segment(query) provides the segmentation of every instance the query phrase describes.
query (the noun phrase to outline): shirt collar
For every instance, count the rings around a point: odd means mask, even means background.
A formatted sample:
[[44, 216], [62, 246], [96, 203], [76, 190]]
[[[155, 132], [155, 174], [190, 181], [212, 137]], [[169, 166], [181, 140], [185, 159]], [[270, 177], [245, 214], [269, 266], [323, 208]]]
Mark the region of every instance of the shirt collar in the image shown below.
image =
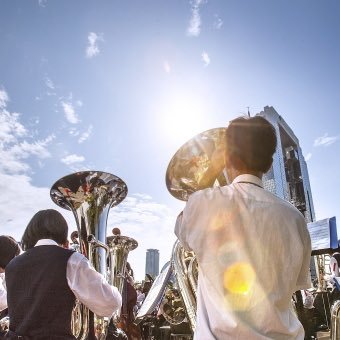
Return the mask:
[[250, 174], [244, 174], [237, 176], [233, 181], [232, 183], [247, 182], [252, 183], [259, 186], [263, 188], [263, 184], [262, 180], [258, 177]]
[[35, 248], [37, 246], [50, 245], [54, 245], [58, 246], [57, 242], [53, 241], [55, 240], [47, 239], [41, 239], [35, 244]]

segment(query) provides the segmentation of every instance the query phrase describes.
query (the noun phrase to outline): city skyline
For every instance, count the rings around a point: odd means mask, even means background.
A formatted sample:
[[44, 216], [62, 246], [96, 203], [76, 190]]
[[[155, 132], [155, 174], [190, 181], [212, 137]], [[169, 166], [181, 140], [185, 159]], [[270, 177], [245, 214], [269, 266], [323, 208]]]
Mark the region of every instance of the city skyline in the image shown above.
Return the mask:
[[136, 239], [140, 245], [128, 255], [137, 279], [144, 279], [146, 249], [160, 248], [160, 266], [170, 260], [172, 247], [176, 239], [173, 232], [177, 216], [185, 204], [173, 198], [167, 191], [164, 178], [168, 163], [180, 146], [195, 135], [206, 130], [227, 125], [228, 121], [249, 111], [252, 116], [271, 105], [293, 130], [298, 139], [307, 162], [316, 220], [340, 215], [338, 192], [340, 179], [337, 175], [340, 164], [340, 120], [338, 105], [340, 82], [338, 61], [340, 57], [339, 20], [340, 3], [334, 0], [321, 3], [315, 0], [269, 2], [264, 0], [239, 2], [230, 0], [118, 1], [100, 1], [2, 0], [0, 4], [1, 29], [0, 86], [0, 233], [12, 235], [19, 240], [27, 223], [37, 210], [49, 208], [58, 209], [66, 218], [72, 232], [76, 227], [72, 213], [56, 206], [49, 197], [50, 187], [61, 177], [80, 170], [106, 171], [120, 177], [128, 186], [127, 199], [109, 211], [108, 230], [119, 226], [123, 235]]

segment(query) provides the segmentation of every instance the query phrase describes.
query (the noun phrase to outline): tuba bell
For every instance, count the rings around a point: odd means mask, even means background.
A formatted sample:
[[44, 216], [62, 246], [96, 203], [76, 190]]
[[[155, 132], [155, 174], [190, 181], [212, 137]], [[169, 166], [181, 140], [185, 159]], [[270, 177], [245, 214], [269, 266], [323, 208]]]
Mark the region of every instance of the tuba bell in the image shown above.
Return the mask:
[[[58, 206], [72, 211], [76, 220], [78, 232], [72, 235], [73, 241], [78, 238], [77, 249], [86, 257], [96, 270], [100, 273], [107, 279], [107, 260], [110, 250], [106, 243], [106, 234], [108, 213], [111, 207], [119, 204], [127, 196], [127, 185], [118, 177], [111, 174], [99, 171], [82, 171], [64, 177], [55, 182], [50, 191], [50, 195], [52, 199]], [[97, 316], [81, 303], [77, 302], [72, 315], [72, 331], [77, 340], [94, 339], [106, 339], [109, 319]]]

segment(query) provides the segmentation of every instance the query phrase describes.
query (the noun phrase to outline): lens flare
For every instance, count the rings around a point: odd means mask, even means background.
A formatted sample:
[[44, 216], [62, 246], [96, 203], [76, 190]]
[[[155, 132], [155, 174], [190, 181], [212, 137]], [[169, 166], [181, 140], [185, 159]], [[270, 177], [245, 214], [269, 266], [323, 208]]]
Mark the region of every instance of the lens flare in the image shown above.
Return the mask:
[[253, 287], [255, 282], [256, 276], [255, 272], [252, 267], [249, 263], [241, 262], [237, 262], [227, 268], [224, 273], [224, 287], [229, 293], [234, 294], [246, 295], [250, 293]]

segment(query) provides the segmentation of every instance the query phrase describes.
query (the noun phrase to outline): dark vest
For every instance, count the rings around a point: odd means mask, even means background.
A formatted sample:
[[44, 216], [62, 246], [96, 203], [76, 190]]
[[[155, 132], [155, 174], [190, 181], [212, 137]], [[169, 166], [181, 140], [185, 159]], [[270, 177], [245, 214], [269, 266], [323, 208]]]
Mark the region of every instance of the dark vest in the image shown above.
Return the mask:
[[75, 303], [75, 297], [68, 285], [66, 276], [67, 262], [73, 251], [64, 249], [60, 247], [51, 245], [44, 245], [35, 247], [16, 257], [6, 266], [6, 278], [7, 294], [10, 323], [10, 330], [18, 335], [27, 336], [35, 340], [42, 339], [75, 339], [71, 332], [71, 316], [73, 307]]

